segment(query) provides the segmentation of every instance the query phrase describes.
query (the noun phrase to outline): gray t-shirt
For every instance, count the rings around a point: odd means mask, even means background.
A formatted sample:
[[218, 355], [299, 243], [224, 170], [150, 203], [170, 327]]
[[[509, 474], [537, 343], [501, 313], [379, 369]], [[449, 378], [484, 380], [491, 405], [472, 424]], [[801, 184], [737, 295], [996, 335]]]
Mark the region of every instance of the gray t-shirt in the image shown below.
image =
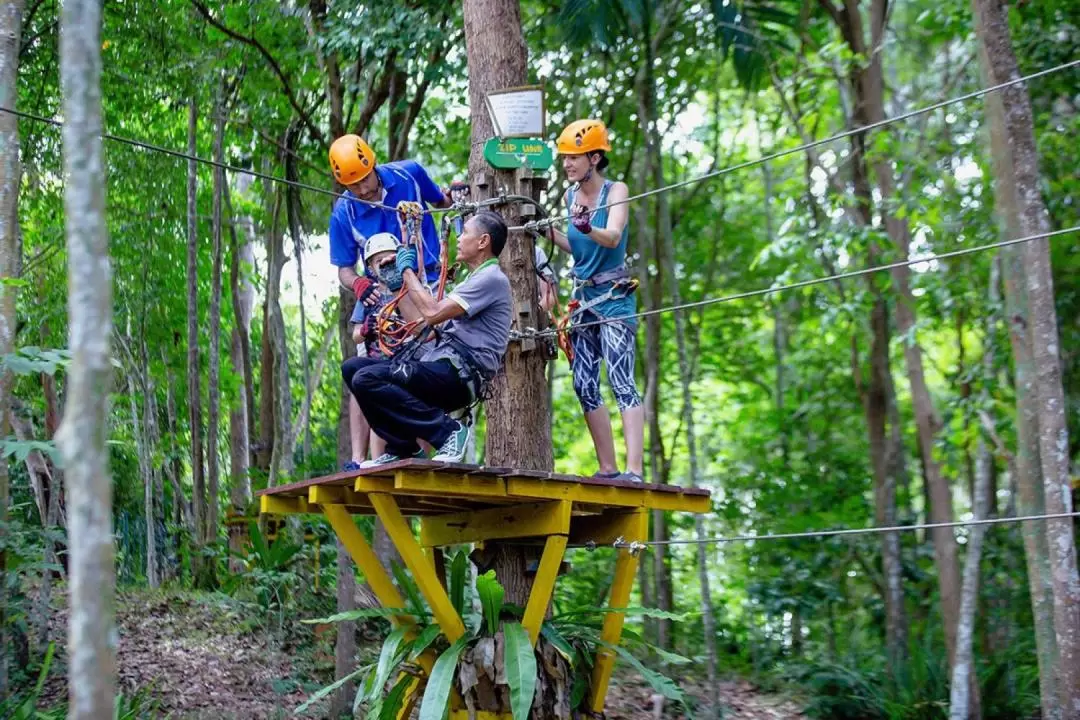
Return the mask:
[[[508, 345], [512, 316], [512, 300], [509, 280], [495, 263], [473, 272], [447, 296], [458, 303], [465, 311], [464, 315], [446, 322], [440, 329], [443, 336], [450, 335], [470, 350], [474, 361], [481, 365], [482, 369], [491, 374], [498, 372]], [[438, 343], [425, 354], [423, 361], [432, 361], [448, 357], [448, 348], [452, 347], [447, 339], [440, 339]]]

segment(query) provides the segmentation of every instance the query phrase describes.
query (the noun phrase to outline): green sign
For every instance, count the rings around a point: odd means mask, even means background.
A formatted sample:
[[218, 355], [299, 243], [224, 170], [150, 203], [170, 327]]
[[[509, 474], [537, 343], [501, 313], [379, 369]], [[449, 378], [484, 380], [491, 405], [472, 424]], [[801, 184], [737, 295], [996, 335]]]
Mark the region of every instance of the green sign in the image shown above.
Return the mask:
[[510, 138], [503, 139], [491, 138], [484, 144], [484, 157], [491, 166], [498, 169], [513, 169], [521, 167], [527, 167], [538, 170], [544, 170], [550, 168], [554, 160], [553, 152], [548, 144], [540, 140], [534, 139]]

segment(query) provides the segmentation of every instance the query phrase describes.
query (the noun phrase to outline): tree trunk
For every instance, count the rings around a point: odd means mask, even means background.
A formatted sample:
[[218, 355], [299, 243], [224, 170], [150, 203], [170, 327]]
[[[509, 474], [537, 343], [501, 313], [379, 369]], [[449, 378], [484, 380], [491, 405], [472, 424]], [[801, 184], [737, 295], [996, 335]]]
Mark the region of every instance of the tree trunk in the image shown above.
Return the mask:
[[[715, 617], [709, 583], [707, 539], [703, 515], [695, 515], [695, 533], [699, 543], [696, 548], [701, 598], [701, 606], [707, 657], [707, 676], [709, 687], [709, 697], [713, 714], [719, 718], [721, 712], [718, 691]], [[701, 481], [693, 409], [691, 365], [687, 349], [686, 319], [682, 311], [676, 311], [674, 316], [685, 429], [690, 469], [690, 485], [695, 488]], [[656, 118], [655, 81], [652, 71], [653, 62], [647, 58], [645, 80], [649, 101], [646, 106], [653, 112], [646, 116], [646, 153], [651, 156], [652, 187], [661, 187], [665, 184]], [[658, 244], [663, 246], [670, 285], [672, 303], [677, 306], [683, 304], [678, 280], [673, 242], [662, 240], [672, 238], [671, 218], [666, 194], [661, 193], [656, 196], [656, 209], [659, 225]], [[651, 39], [651, 33], [646, 29], [646, 38]]]
[[160, 549], [158, 544], [156, 530], [158, 517], [157, 500], [162, 494], [161, 470], [153, 458], [160, 443], [160, 434], [158, 420], [158, 408], [153, 384], [149, 376], [149, 362], [144, 328], [140, 338], [140, 355], [144, 376], [142, 431], [145, 439], [144, 444], [150, 448], [149, 465], [149, 475], [145, 478], [144, 491], [144, 513], [147, 519], [146, 555], [147, 580], [150, 588], [158, 588], [161, 583]]
[[[17, 210], [21, 170], [19, 158], [20, 147], [17, 118], [14, 114], [4, 112], [0, 118], [0, 279], [15, 278], [19, 267], [18, 216]], [[0, 106], [14, 109], [17, 104], [17, 81], [23, 10], [23, 0], [7, 0], [0, 5]], [[0, 284], [0, 357], [14, 351], [16, 323], [15, 300], [17, 289], [14, 285]], [[0, 586], [7, 587], [7, 555], [3, 549], [6, 545], [8, 506], [10, 502], [8, 461], [0, 462]], [[6, 591], [0, 597], [0, 697], [8, 696], [8, 665]], [[0, 437], [7, 437], [9, 431], [6, 408], [11, 408], [11, 372], [0, 370]]]
[[[665, 482], [665, 453], [660, 419], [661, 405], [659, 392], [662, 342], [662, 327], [660, 314], [645, 317], [646, 342], [645, 383], [644, 401], [646, 420], [649, 430], [649, 474], [655, 484]], [[637, 203], [634, 216], [638, 229], [639, 253], [643, 260], [639, 276], [641, 296], [647, 300], [649, 309], [659, 308], [663, 303], [664, 260], [657, 234], [649, 222], [647, 203]], [[671, 612], [673, 603], [669, 560], [666, 544], [652, 545], [653, 574], [657, 608]], [[661, 542], [668, 539], [666, 513], [655, 509], [652, 513], [652, 540]], [[671, 621], [660, 617], [656, 622], [656, 645], [666, 651], [671, 649]], [[648, 118], [655, 113], [649, 108], [653, 100], [644, 79], [637, 85], [639, 117]], [[654, 155], [648, 152], [638, 169], [638, 188], [648, 188], [652, 182]]]
[[[305, 393], [305, 406], [310, 408], [311, 394], [313, 392], [309, 350], [307, 338], [307, 324], [304, 301], [304, 286], [302, 258], [304, 249], [300, 215], [300, 199], [299, 192], [295, 186], [291, 185], [286, 188], [286, 212], [295, 257], [298, 287], [300, 322], [301, 352]], [[286, 144], [285, 164], [287, 178], [294, 182], [300, 180], [293, 151], [301, 127], [297, 124], [293, 126]], [[305, 479], [310, 477], [311, 434], [310, 425], [306, 417], [300, 417], [299, 421], [303, 429], [303, 462]], [[294, 453], [295, 442], [289, 442], [290, 456]], [[293, 433], [298, 435], [299, 429], [294, 428]]]
[[[254, 260], [250, 229], [246, 223], [243, 228], [244, 240], [240, 243], [230, 199], [229, 187], [227, 183], [224, 189], [225, 204], [230, 223], [231, 250], [230, 255], [230, 291], [234, 320], [231, 336], [230, 361], [232, 370], [239, 379], [241, 389], [233, 399], [229, 414], [230, 442], [230, 510], [235, 517], [244, 515], [252, 500], [252, 491], [249, 471], [250, 459], [250, 416], [253, 396], [250, 360], [250, 327], [254, 298], [254, 288], [246, 274], [241, 277], [241, 266], [250, 267]], [[245, 532], [242, 526], [233, 524], [228, 527], [230, 551], [240, 552]], [[239, 559], [231, 557], [230, 570], [237, 573], [240, 568]]]
[[[496, 171], [487, 166], [482, 153], [482, 143], [495, 134], [483, 100], [488, 91], [521, 85], [526, 82], [526, 47], [522, 35], [518, 3], [512, 0], [471, 0], [463, 5], [467, 48], [472, 131], [472, 150], [469, 163], [473, 198], [485, 199], [501, 192], [521, 194], [515, 171]], [[550, 470], [553, 465], [551, 435], [548, 425], [544, 373], [546, 359], [539, 349], [525, 349], [523, 342], [512, 342], [506, 354], [504, 370], [495, 381], [493, 397], [484, 405], [487, 418], [486, 460], [488, 464]], [[510, 236], [499, 262], [511, 283], [517, 328], [536, 327], [539, 314], [532, 236], [515, 233]], [[510, 225], [520, 225], [519, 207], [497, 205]], [[502, 28], [498, 33], [489, 32], [491, 27]], [[478, 182], [482, 174], [486, 182], [482, 187]]]
[[[127, 378], [127, 386], [132, 432], [135, 443], [139, 472], [144, 488], [144, 514], [146, 534], [146, 555], [145, 574], [148, 584], [152, 587], [158, 587], [158, 582], [155, 564], [153, 509], [152, 449], [148, 446], [148, 442], [138, 408], [136, 374], [145, 396], [149, 383], [146, 377], [146, 366], [136, 367], [134, 355], [129, 352], [129, 367], [126, 372]], [[130, 351], [135, 341], [132, 335], [131, 317], [129, 313], [127, 320], [126, 333], [126, 343]]]
[[[914, 338], [916, 323], [915, 303], [910, 286], [910, 268], [901, 267], [890, 271], [898, 296], [896, 311], [898, 333], [905, 337], [904, 356], [915, 413], [917, 431], [930, 497], [930, 515], [933, 522], [950, 522], [953, 518], [951, 489], [932, 450], [940, 424], [925, 380], [921, 349]], [[882, 47], [888, 15], [885, 0], [873, 0], [870, 10], [870, 43], [867, 47], [861, 16], [857, 8], [835, 16], [843, 19], [841, 30], [852, 51], [870, 58], [865, 65], [854, 71], [853, 84], [856, 101], [854, 116], [859, 125], [874, 123], [885, 119]], [[936, 567], [938, 571], [943, 622], [951, 668], [954, 655], [959, 606], [960, 579], [956, 540], [951, 528], [940, 528], [933, 531]], [[898, 248], [900, 257], [907, 258], [910, 238], [906, 221], [888, 211], [896, 192], [891, 166], [886, 160], [878, 158], [872, 164], [882, 200], [880, 210], [889, 237]], [[973, 717], [980, 715], [976, 686], [972, 695]], [[834, 10], [830, 0], [821, 0]]]
[[112, 282], [105, 214], [105, 179], [102, 149], [100, 29], [101, 5], [93, 0], [68, 0], [62, 7], [60, 42], [64, 125], [65, 207], [69, 277], [68, 297], [70, 364], [67, 375], [67, 399], [64, 417], [57, 439], [67, 470], [69, 510], [69, 550], [71, 557], [68, 657], [69, 719], [86, 720], [113, 717], [115, 680], [114, 575], [111, 480], [108, 465], [108, 391], [111, 385]]
[[[526, 84], [527, 51], [522, 32], [520, 9], [518, 0], [464, 0], [463, 9], [471, 118], [471, 146], [469, 170], [473, 198], [483, 200], [499, 193], [520, 194], [538, 199], [543, 181], [536, 180], [526, 171], [496, 171], [488, 168], [482, 154], [482, 143], [494, 135], [484, 98], [489, 91]], [[547, 422], [548, 413], [545, 374], [546, 359], [542, 345], [533, 340], [511, 342], [506, 355], [504, 369], [494, 382], [493, 395], [485, 404], [487, 434], [485, 456], [486, 464], [537, 470], [553, 469], [551, 429]], [[534, 271], [533, 243], [530, 236], [512, 232], [498, 261], [511, 284], [515, 328], [538, 327], [537, 277]], [[494, 572], [506, 590], [505, 601], [525, 606], [531, 582], [525, 573], [528, 555], [520, 545], [492, 543]], [[510, 225], [522, 224], [521, 206], [496, 206]], [[543, 669], [548, 684], [567, 686], [569, 678], [558, 679]], [[478, 709], [506, 712], [507, 707], [483, 707]]]
[[[336, 538], [337, 553], [336, 574], [336, 600], [338, 613], [354, 610], [356, 581], [353, 561], [340, 539]], [[335, 679], [343, 678], [355, 670], [356, 656], [356, 622], [350, 621], [336, 624], [335, 665]], [[353, 310], [355, 299], [352, 292], [339, 289], [338, 335], [340, 348], [343, 358], [353, 357], [356, 353], [356, 346], [349, 333], [349, 321]], [[348, 405], [351, 395], [345, 384], [341, 382], [337, 440], [337, 456], [338, 466], [351, 459], [351, 448]], [[351, 710], [355, 689], [354, 683], [347, 683], [333, 695], [331, 712], [333, 717], [338, 717]], [[387, 566], [380, 555], [380, 561]]]
[[[219, 515], [220, 474], [218, 445], [221, 403], [220, 398], [220, 363], [222, 268], [223, 255], [222, 244], [222, 210], [224, 188], [226, 180], [224, 169], [216, 165], [213, 169], [212, 206], [212, 272], [209, 314], [208, 401], [207, 452], [208, 482], [207, 517], [205, 543], [214, 547], [218, 541]], [[214, 113], [213, 158], [218, 163], [224, 163], [225, 101], [224, 81], [217, 88]], [[209, 562], [209, 576], [216, 576], [214, 564]], [[207, 577], [215, 585], [216, 577]]]
[[[286, 444], [288, 439], [291, 413], [291, 397], [288, 365], [289, 361], [284, 320], [280, 303], [281, 283], [286, 257], [284, 251], [284, 235], [280, 229], [276, 213], [281, 207], [276, 200], [274, 204], [275, 213], [267, 239], [268, 273], [266, 289], [266, 329], [269, 333], [270, 353], [269, 361], [272, 369], [272, 386], [262, 388], [263, 393], [272, 388], [270, 397], [273, 404], [273, 421], [268, 487], [274, 487], [280, 484], [282, 476], [289, 477], [293, 470], [292, 455], [287, 452]], [[265, 427], [262, 436], [266, 437]], [[264, 361], [268, 360], [264, 352]]]
[[[1005, 292], [1005, 308], [1014, 364], [1014, 386], [1016, 397], [1015, 423], [1017, 439], [1014, 473], [1017, 492], [1017, 515], [1039, 515], [1045, 512], [1038, 442], [1038, 405], [1035, 387], [1033, 360], [1029, 332], [1029, 310], [1021, 246], [1002, 248], [1001, 255]], [[1053, 595], [1046, 528], [1040, 520], [1021, 524], [1032, 609], [1039, 675], [1042, 717], [1048, 720], [1060, 720], [1063, 716], [1057, 671], [1058, 656], [1053, 613]], [[989, 135], [994, 171], [995, 203], [1003, 239], [1021, 237], [1019, 209], [1006, 133], [1001, 94], [992, 92], [984, 97], [988, 121]], [[980, 57], [987, 86], [991, 83], [984, 45], [980, 42]]]
[[[971, 526], [967, 545], [961, 592], [955, 663], [952, 669], [950, 688], [950, 720], [966, 720], [972, 713], [970, 690], [976, 672], [973, 653], [973, 639], [975, 627], [982, 548], [987, 528], [986, 524]], [[999, 306], [999, 266], [996, 258], [992, 263], [989, 284], [989, 306], [991, 310], [987, 318], [983, 359], [983, 380], [979, 400], [980, 407], [990, 403], [988, 387], [994, 378], [994, 348], [993, 339], [997, 323], [996, 310]], [[979, 432], [976, 448], [974, 488], [972, 493], [974, 520], [981, 520], [987, 516], [990, 505], [988, 491], [993, 471], [993, 460], [983, 432]]]
[[[189, 159], [187, 185], [187, 369], [189, 424], [191, 441], [192, 504], [194, 521], [193, 540], [196, 548], [201, 550], [206, 533], [206, 496], [204, 475], [202, 439], [202, 418], [199, 355], [198, 276], [197, 162]], [[189, 102], [188, 129], [188, 153], [193, 156], [197, 153], [197, 135], [198, 113], [197, 99], [192, 97]], [[193, 574], [200, 577], [204, 563], [201, 552], [192, 553]]]
[[[1031, 323], [1029, 329], [1038, 412], [1038, 442], [1046, 512], [1053, 515], [1073, 511], [1069, 476], [1068, 437], [1059, 355], [1059, 341], [1048, 240], [1044, 238], [1028, 243], [1023, 251]], [[1080, 590], [1072, 519], [1045, 520], [1045, 529], [1048, 539], [1054, 606], [1054, 618], [1059, 662], [1056, 671], [1064, 718], [1080, 718]], [[1041, 195], [1038, 162], [1029, 97], [1026, 88], [1017, 84], [1002, 91], [1004, 130], [1019, 213], [1018, 224], [1022, 237], [1050, 231], [1049, 216]], [[990, 81], [997, 84], [1020, 76], [1011, 41], [1004, 7], [988, 0], [973, 0], [978, 38], [984, 50]]]

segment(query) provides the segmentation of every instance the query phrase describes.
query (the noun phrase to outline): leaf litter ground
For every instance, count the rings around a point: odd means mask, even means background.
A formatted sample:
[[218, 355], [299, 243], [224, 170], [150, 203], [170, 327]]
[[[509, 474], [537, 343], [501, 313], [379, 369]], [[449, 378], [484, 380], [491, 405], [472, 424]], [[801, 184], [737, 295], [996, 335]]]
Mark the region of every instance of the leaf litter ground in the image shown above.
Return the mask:
[[[226, 596], [185, 592], [173, 593], [135, 591], [118, 594], [117, 615], [120, 640], [117, 663], [119, 689], [128, 694], [148, 688], [165, 716], [195, 720], [249, 720], [293, 717], [292, 711], [329, 680], [327, 664], [332, 669], [332, 656], [323, 655], [316, 666], [309, 649], [303, 653], [285, 648], [251, 620], [250, 611]], [[724, 720], [803, 720], [795, 701], [761, 693], [745, 680], [723, 680], [719, 686]], [[630, 668], [619, 666], [608, 695], [607, 720], [645, 720], [683, 717], [678, 708], [668, 702], [658, 715], [654, 691]], [[58, 642], [58, 662], [45, 690], [44, 707], [63, 700], [66, 692], [64, 675], [67, 609], [55, 613], [50, 633]], [[708, 694], [704, 683], [681, 679], [682, 688], [700, 704]], [[326, 706], [309, 709], [307, 717], [322, 717]], [[361, 648], [361, 653], [377, 652], [376, 647]]]

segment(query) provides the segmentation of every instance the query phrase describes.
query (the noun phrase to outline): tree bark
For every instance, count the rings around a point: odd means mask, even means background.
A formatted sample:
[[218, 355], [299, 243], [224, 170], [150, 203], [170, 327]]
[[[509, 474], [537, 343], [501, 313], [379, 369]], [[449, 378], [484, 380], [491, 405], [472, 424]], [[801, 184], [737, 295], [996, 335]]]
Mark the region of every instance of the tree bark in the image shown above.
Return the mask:
[[[4, 112], [0, 118], [0, 279], [16, 278], [19, 266], [18, 215], [17, 210], [21, 171], [19, 156], [20, 147], [17, 118], [14, 114]], [[0, 5], [0, 106], [14, 109], [17, 104], [18, 91], [17, 82], [23, 11], [23, 0], [7, 0]], [[16, 326], [15, 299], [17, 287], [3, 283], [0, 287], [0, 356], [13, 352]], [[8, 695], [8, 670], [6, 592], [0, 595], [0, 697]], [[7, 516], [10, 499], [8, 462], [0, 462], [0, 548], [6, 548]], [[9, 435], [7, 408], [11, 407], [10, 399], [12, 382], [11, 372], [0, 370], [0, 438]], [[7, 554], [0, 549], [0, 586], [7, 587]]]
[[[660, 314], [652, 314], [645, 318], [646, 341], [645, 384], [644, 400], [646, 420], [649, 430], [649, 473], [654, 483], [666, 483], [666, 457], [660, 420], [661, 406], [659, 391], [662, 343], [662, 327]], [[655, 228], [650, 226], [647, 203], [638, 203], [634, 215], [638, 230], [640, 256], [644, 259], [639, 276], [641, 296], [647, 300], [650, 309], [660, 308], [663, 303], [664, 259], [660, 247], [662, 243]], [[670, 578], [670, 563], [666, 544], [652, 545], [653, 574], [657, 607], [665, 611], [672, 611], [673, 596]], [[647, 90], [650, 82], [643, 74], [637, 85], [639, 118], [649, 118], [655, 115], [653, 95]], [[672, 621], [660, 617], [656, 622], [656, 645], [662, 649], [671, 650]], [[652, 540], [660, 542], [668, 539], [666, 512], [655, 509], [652, 513]], [[638, 186], [643, 189], [650, 186], [654, 172], [651, 166], [655, 160], [654, 154], [646, 152], [644, 161], [639, 165]]]
[[[336, 600], [338, 613], [354, 609], [356, 581], [353, 561], [340, 539], [336, 538], [337, 553], [336, 574]], [[336, 624], [335, 663], [335, 679], [343, 678], [355, 670], [356, 654], [356, 622], [350, 621]], [[355, 357], [356, 347], [349, 333], [349, 321], [353, 310], [355, 299], [352, 292], [341, 289], [339, 293], [338, 334], [340, 348], [343, 358]], [[348, 403], [351, 396], [345, 384], [341, 382], [337, 440], [337, 458], [339, 467], [352, 457], [350, 438]], [[347, 683], [333, 695], [331, 712], [334, 718], [351, 711], [355, 688], [354, 683]]]
[[[930, 499], [930, 517], [933, 522], [950, 522], [953, 518], [951, 490], [933, 450], [940, 423], [924, 375], [921, 349], [914, 337], [917, 322], [914, 299], [910, 286], [910, 269], [905, 266], [890, 271], [899, 297], [896, 308], [897, 330], [905, 339], [904, 356], [915, 413], [916, 425]], [[885, 118], [882, 47], [888, 15], [886, 0], [873, 0], [870, 9], [870, 40], [868, 46], [858, 4], [848, 3], [843, 11], [838, 11], [829, 0], [821, 0], [834, 15], [847, 42], [854, 53], [870, 58], [853, 72], [852, 84], [856, 100], [853, 117], [860, 126], [877, 122]], [[960, 575], [956, 540], [951, 528], [940, 528], [933, 531], [935, 560], [938, 572], [943, 623], [951, 668], [954, 656], [959, 606]], [[910, 237], [906, 222], [890, 211], [889, 204], [896, 194], [891, 165], [879, 157], [872, 164], [882, 201], [879, 209], [889, 236], [903, 258], [908, 256]], [[980, 715], [976, 686], [972, 695], [973, 717]]]
[[[198, 274], [197, 163], [189, 159], [187, 183], [187, 370], [189, 425], [191, 440], [192, 505], [194, 519], [193, 538], [196, 548], [201, 549], [206, 533], [206, 497], [203, 460], [202, 435], [202, 417], [199, 357]], [[196, 97], [192, 97], [189, 102], [188, 127], [188, 153], [194, 157], [197, 151], [198, 106]], [[201, 552], [197, 552], [192, 555], [193, 570], [197, 576], [201, 574], [203, 563]]]
[[[1017, 515], [1039, 515], [1045, 512], [1038, 442], [1038, 405], [1035, 386], [1032, 352], [1029, 335], [1029, 310], [1021, 247], [1002, 248], [1001, 255], [1005, 292], [1005, 310], [1013, 357], [1016, 404], [1015, 423], [1017, 442], [1013, 471], [1016, 485]], [[1021, 524], [1028, 578], [1039, 672], [1042, 717], [1048, 720], [1062, 720], [1062, 711], [1057, 668], [1058, 658], [1053, 612], [1053, 591], [1050, 571], [1048, 538], [1042, 522], [1032, 521]], [[1020, 237], [1019, 211], [1004, 123], [1001, 94], [992, 93], [984, 97], [987, 114], [994, 173], [995, 203], [1003, 239]], [[986, 60], [982, 57], [986, 84], [990, 84]], [[985, 47], [980, 43], [980, 55], [985, 56]]]
[[115, 592], [111, 480], [108, 464], [108, 390], [111, 384], [112, 283], [105, 212], [105, 178], [102, 148], [100, 28], [101, 5], [93, 0], [69, 0], [63, 4], [61, 22], [61, 71], [64, 123], [65, 206], [69, 277], [68, 299], [70, 361], [65, 412], [57, 440], [67, 468], [71, 565], [68, 655], [69, 718], [76, 720], [112, 717], [114, 713], [115, 641], [113, 598]]
[[[501, 192], [520, 194], [515, 171], [494, 171], [487, 166], [482, 153], [482, 143], [495, 134], [483, 100], [488, 91], [521, 85], [526, 82], [526, 48], [521, 31], [520, 10], [517, 2], [510, 0], [471, 0], [463, 5], [467, 49], [472, 132], [472, 148], [469, 164], [473, 198], [485, 199]], [[487, 419], [486, 460], [490, 464], [549, 471], [553, 465], [550, 427], [546, 423], [547, 413], [544, 373], [546, 359], [540, 350], [526, 350], [522, 342], [512, 342], [507, 352], [503, 371], [495, 381], [493, 395], [485, 406]], [[500, 258], [500, 265], [511, 282], [516, 328], [536, 327], [539, 314], [532, 242], [529, 235], [512, 233]], [[497, 206], [510, 225], [521, 224], [519, 209]], [[488, 180], [482, 187], [477, 182], [482, 174]], [[502, 28], [498, 33], [490, 32], [491, 27]]]
[[[224, 189], [225, 206], [230, 220], [230, 295], [234, 317], [230, 350], [230, 362], [233, 373], [238, 377], [241, 388], [232, 402], [229, 413], [230, 443], [230, 511], [235, 516], [243, 516], [252, 500], [252, 491], [249, 471], [250, 461], [250, 416], [253, 404], [253, 396], [250, 357], [250, 327], [254, 298], [254, 288], [246, 273], [241, 276], [241, 266], [250, 267], [254, 261], [250, 227], [245, 222], [242, 227], [243, 243], [239, 240], [232, 208], [228, 183]], [[228, 529], [230, 550], [239, 552], [243, 543], [244, 528], [233, 523]], [[230, 571], [239, 572], [239, 558], [232, 557], [230, 561]]]
[[[699, 543], [696, 547], [702, 612], [706, 649], [709, 696], [713, 714], [719, 717], [721, 712], [718, 691], [715, 617], [709, 583], [707, 539], [703, 515], [699, 514], [695, 516], [695, 533]], [[682, 311], [675, 311], [674, 316], [684, 419], [690, 474], [690, 485], [695, 488], [701, 481], [693, 408], [691, 365], [687, 348], [686, 319]], [[665, 183], [660, 145], [661, 138], [657, 125], [655, 95], [656, 91], [652, 60], [647, 56], [644, 85], [649, 99], [645, 106], [653, 112], [645, 117], [646, 154], [651, 155], [652, 187], [662, 187]], [[663, 248], [671, 291], [671, 302], [677, 306], [683, 304], [677, 275], [674, 243], [662, 241], [672, 237], [671, 219], [666, 193], [655, 195], [659, 230], [658, 237]], [[646, 19], [645, 43], [651, 47], [651, 30]]]
[[[305, 394], [305, 406], [310, 407], [313, 389], [307, 333], [307, 322], [304, 301], [304, 285], [302, 260], [304, 247], [300, 215], [300, 197], [296, 186], [291, 185], [286, 188], [286, 213], [293, 247], [297, 273], [300, 319], [301, 353]], [[287, 178], [294, 182], [300, 180], [293, 151], [299, 132], [299, 125], [294, 125], [286, 144], [285, 164]], [[298, 419], [303, 429], [303, 462], [305, 479], [310, 477], [311, 429], [305, 416]], [[294, 454], [295, 444], [290, 437], [289, 448], [290, 457]], [[292, 434], [295, 438], [299, 433], [299, 428], [294, 428]]]
[[[950, 720], [966, 720], [972, 713], [970, 690], [975, 672], [973, 652], [973, 641], [976, 618], [982, 549], [987, 528], [986, 524], [971, 526], [966, 552], [961, 591], [955, 662], [952, 669], [950, 687]], [[991, 310], [986, 320], [983, 360], [983, 381], [978, 405], [985, 406], [991, 401], [987, 387], [994, 377], [994, 345], [992, 341], [997, 323], [996, 310], [1000, 304], [998, 287], [1000, 282], [998, 260], [992, 262], [989, 283], [989, 305]], [[979, 432], [976, 447], [973, 496], [973, 512], [975, 521], [987, 517], [990, 504], [988, 490], [993, 472], [993, 459], [983, 433]]]
[[[289, 361], [284, 320], [280, 303], [281, 283], [284, 266], [287, 260], [284, 251], [284, 237], [275, 215], [267, 241], [268, 273], [266, 289], [266, 329], [269, 333], [270, 361], [272, 370], [272, 388], [273, 420], [268, 487], [274, 487], [279, 484], [282, 476], [289, 477], [293, 470], [292, 456], [287, 452], [286, 443], [288, 438], [291, 413], [291, 395], [289, 381]], [[279, 202], [274, 202], [275, 211], [280, 209]], [[262, 435], [266, 437], [265, 427]], [[264, 361], [268, 360], [264, 352]]]
[[[218, 542], [219, 514], [220, 471], [218, 446], [221, 404], [220, 397], [220, 362], [222, 271], [223, 252], [222, 229], [223, 196], [226, 179], [224, 169], [214, 165], [212, 179], [212, 271], [209, 313], [208, 401], [207, 447], [208, 490], [205, 543], [212, 546]], [[216, 163], [224, 163], [225, 101], [225, 89], [223, 80], [216, 91], [214, 114], [214, 128], [212, 153]], [[214, 564], [209, 563], [210, 576], [216, 575]], [[212, 581], [216, 585], [216, 577]]]
[[[520, 8], [517, 0], [465, 0], [463, 7], [471, 121], [470, 183], [474, 199], [485, 199], [500, 193], [525, 195], [538, 199], [543, 183], [524, 171], [496, 171], [487, 167], [482, 152], [483, 142], [495, 134], [483, 100], [489, 91], [523, 85], [527, 80], [527, 51], [522, 32]], [[545, 370], [547, 360], [541, 344], [529, 339], [510, 343], [503, 370], [494, 382], [493, 395], [485, 404], [487, 427], [485, 459], [486, 464], [547, 471], [553, 468], [551, 433], [548, 416]], [[521, 233], [511, 233], [498, 262], [511, 283], [515, 328], [538, 327], [539, 310], [532, 237]], [[495, 573], [506, 590], [505, 601], [525, 606], [531, 582], [525, 573], [528, 555], [520, 545], [493, 543], [491, 549]], [[496, 207], [510, 225], [520, 225], [523, 219], [520, 205]], [[558, 678], [541, 669], [549, 686], [566, 685], [568, 678]], [[509, 707], [480, 707], [479, 709], [506, 712]]]
[[[1032, 351], [1035, 396], [1038, 404], [1038, 444], [1046, 513], [1055, 514], [1073, 511], [1069, 474], [1068, 437], [1059, 355], [1060, 350], [1048, 239], [1029, 241], [1022, 253], [1030, 313], [1029, 340]], [[1080, 590], [1072, 519], [1045, 520], [1054, 604], [1054, 621], [1058, 654], [1059, 694], [1064, 718], [1080, 718]], [[1037, 150], [1035, 146], [1031, 106], [1026, 87], [1016, 84], [1002, 91], [1004, 130], [1017, 203], [1019, 228], [1022, 237], [1050, 231], [1049, 216], [1041, 195]], [[1020, 76], [1004, 8], [991, 0], [973, 0], [978, 40], [984, 51], [990, 81], [997, 84]]]

